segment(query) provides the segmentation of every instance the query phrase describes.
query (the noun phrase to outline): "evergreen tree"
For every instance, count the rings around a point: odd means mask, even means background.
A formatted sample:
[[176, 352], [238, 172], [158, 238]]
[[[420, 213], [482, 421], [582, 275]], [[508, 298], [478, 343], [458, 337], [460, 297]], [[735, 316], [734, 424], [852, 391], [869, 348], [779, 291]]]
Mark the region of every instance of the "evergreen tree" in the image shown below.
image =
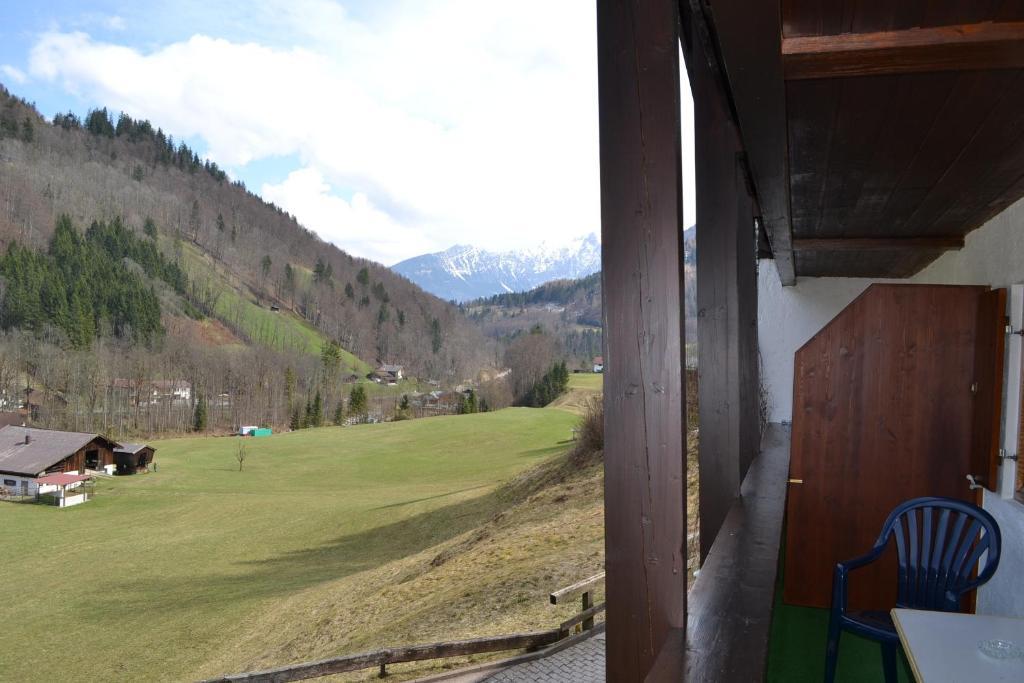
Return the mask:
[[294, 431], [302, 428], [302, 416], [300, 408], [297, 405], [292, 411], [290, 421], [290, 429]]
[[321, 351], [321, 359], [325, 375], [329, 381], [334, 379], [340, 367], [342, 359], [342, 348], [336, 341], [330, 340], [322, 344]]
[[286, 263], [284, 270], [284, 282], [285, 292], [294, 293], [295, 287], [295, 275], [294, 270], [290, 263]]
[[115, 134], [115, 129], [108, 112], [106, 108], [96, 110], [92, 110], [88, 113], [85, 124], [86, 129], [94, 135], [113, 138]]
[[365, 266], [358, 271], [357, 278], [357, 282], [365, 287], [369, 282], [369, 277], [368, 270]]
[[431, 327], [430, 331], [431, 337], [431, 347], [434, 354], [439, 352], [442, 345], [442, 339], [440, 321], [436, 318], [434, 318], [431, 323]]
[[367, 396], [363, 386], [357, 384], [350, 392], [349, 401], [348, 414], [362, 421], [365, 417], [367, 413]]
[[344, 291], [346, 296], [350, 299], [354, 299], [354, 289], [350, 283], [346, 283]]
[[311, 406], [310, 416], [308, 420], [308, 427], [321, 427], [323, 424], [323, 404], [321, 394], [319, 390], [317, 390]]
[[4, 277], [6, 288], [0, 306], [0, 323], [5, 329], [22, 328], [41, 333], [47, 325], [59, 329], [72, 347], [86, 348], [100, 329], [111, 330], [114, 335], [149, 345], [163, 336], [159, 300], [154, 290], [143, 277], [124, 267], [123, 260], [127, 256], [143, 267], [147, 275], [164, 279], [179, 291], [185, 290], [185, 276], [177, 265], [166, 261], [151, 242], [141, 242], [117, 220], [109, 224], [94, 223], [84, 238], [74, 228], [68, 216], [60, 216], [46, 254], [41, 254], [12, 243], [0, 263], [0, 274]]
[[517, 405], [532, 407], [544, 407], [566, 392], [568, 388], [569, 373], [564, 360], [552, 365], [550, 369], [527, 392]]
[[[289, 366], [285, 368], [284, 379], [284, 389], [286, 405], [291, 406], [294, 401], [294, 395], [296, 384], [296, 376], [294, 370]], [[293, 427], [294, 429], [298, 427]]]
[[339, 401], [337, 405], [333, 414], [333, 423], [339, 426], [343, 425], [344, 421], [344, 405], [343, 401]]
[[331, 284], [331, 280], [333, 273], [333, 267], [328, 263], [324, 262], [322, 258], [318, 258], [317, 262], [314, 268], [314, 281], [318, 284]]
[[158, 236], [157, 229], [156, 225], [152, 218], [147, 217], [144, 223], [143, 230], [144, 234], [154, 241], [156, 241]]
[[471, 389], [464, 394], [460, 402], [459, 409], [459, 414], [472, 414], [478, 412], [477, 402], [475, 392]]
[[22, 121], [21, 130], [21, 138], [24, 143], [32, 143], [34, 140], [34, 127], [31, 118], [26, 116]]
[[193, 421], [193, 431], [198, 432], [206, 431], [208, 418], [206, 400], [201, 394], [197, 399], [194, 410]]

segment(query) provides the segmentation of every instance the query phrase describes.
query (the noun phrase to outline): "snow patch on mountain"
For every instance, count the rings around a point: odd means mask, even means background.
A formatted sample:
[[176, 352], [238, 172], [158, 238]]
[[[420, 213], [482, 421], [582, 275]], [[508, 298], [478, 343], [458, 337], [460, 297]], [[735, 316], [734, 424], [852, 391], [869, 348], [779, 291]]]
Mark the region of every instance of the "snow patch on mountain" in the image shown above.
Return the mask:
[[431, 293], [445, 299], [463, 301], [505, 292], [525, 291], [551, 280], [581, 278], [600, 270], [601, 245], [598, 236], [592, 233], [561, 244], [542, 243], [533, 247], [515, 251], [491, 252], [469, 245], [456, 245], [444, 251], [411, 258], [394, 265], [392, 269]]

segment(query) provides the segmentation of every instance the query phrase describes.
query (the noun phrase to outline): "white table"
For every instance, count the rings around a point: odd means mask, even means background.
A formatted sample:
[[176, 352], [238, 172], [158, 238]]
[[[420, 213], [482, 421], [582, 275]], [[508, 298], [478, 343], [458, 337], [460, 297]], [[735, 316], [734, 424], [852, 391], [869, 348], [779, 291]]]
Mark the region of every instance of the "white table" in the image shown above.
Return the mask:
[[893, 609], [891, 613], [903, 647], [918, 683], [957, 683], [1024, 682], [1024, 658], [999, 660], [985, 655], [978, 648], [978, 641], [994, 639], [1009, 641], [1024, 649], [1024, 620], [1002, 617], [905, 609]]

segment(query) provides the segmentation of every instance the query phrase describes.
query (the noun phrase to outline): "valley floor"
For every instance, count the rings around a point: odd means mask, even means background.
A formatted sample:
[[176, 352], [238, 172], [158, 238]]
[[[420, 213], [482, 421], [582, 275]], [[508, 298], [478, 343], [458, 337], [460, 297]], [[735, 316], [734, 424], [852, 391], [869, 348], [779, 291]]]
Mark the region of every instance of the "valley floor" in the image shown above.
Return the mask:
[[[603, 565], [602, 477], [599, 461], [576, 462], [565, 455], [578, 416], [566, 409], [522, 409], [342, 428], [325, 428], [244, 441], [248, 452], [242, 472], [235, 457], [238, 438], [178, 439], [157, 443], [157, 472], [102, 481], [90, 503], [65, 510], [28, 504], [0, 504], [4, 544], [0, 578], [11, 599], [0, 602], [0, 680], [187, 680], [388, 646], [550, 627], [575, 610], [547, 605], [547, 593], [600, 570]], [[394, 668], [399, 680], [438, 663]], [[370, 671], [352, 677], [355, 681], [376, 675]]]

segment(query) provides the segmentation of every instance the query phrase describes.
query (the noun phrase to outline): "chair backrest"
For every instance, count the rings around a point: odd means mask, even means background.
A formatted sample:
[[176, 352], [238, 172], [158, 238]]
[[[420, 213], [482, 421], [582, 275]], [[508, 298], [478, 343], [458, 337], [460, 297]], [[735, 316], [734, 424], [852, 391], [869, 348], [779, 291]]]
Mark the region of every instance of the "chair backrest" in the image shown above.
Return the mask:
[[[898, 554], [898, 607], [950, 611], [959, 611], [961, 596], [988, 581], [995, 572], [1000, 558], [1001, 536], [998, 524], [988, 512], [974, 505], [950, 498], [926, 497], [908, 500], [894, 509], [885, 522], [875, 547], [884, 546], [891, 536], [895, 536]], [[975, 575], [974, 569], [985, 552], [985, 567]]]

